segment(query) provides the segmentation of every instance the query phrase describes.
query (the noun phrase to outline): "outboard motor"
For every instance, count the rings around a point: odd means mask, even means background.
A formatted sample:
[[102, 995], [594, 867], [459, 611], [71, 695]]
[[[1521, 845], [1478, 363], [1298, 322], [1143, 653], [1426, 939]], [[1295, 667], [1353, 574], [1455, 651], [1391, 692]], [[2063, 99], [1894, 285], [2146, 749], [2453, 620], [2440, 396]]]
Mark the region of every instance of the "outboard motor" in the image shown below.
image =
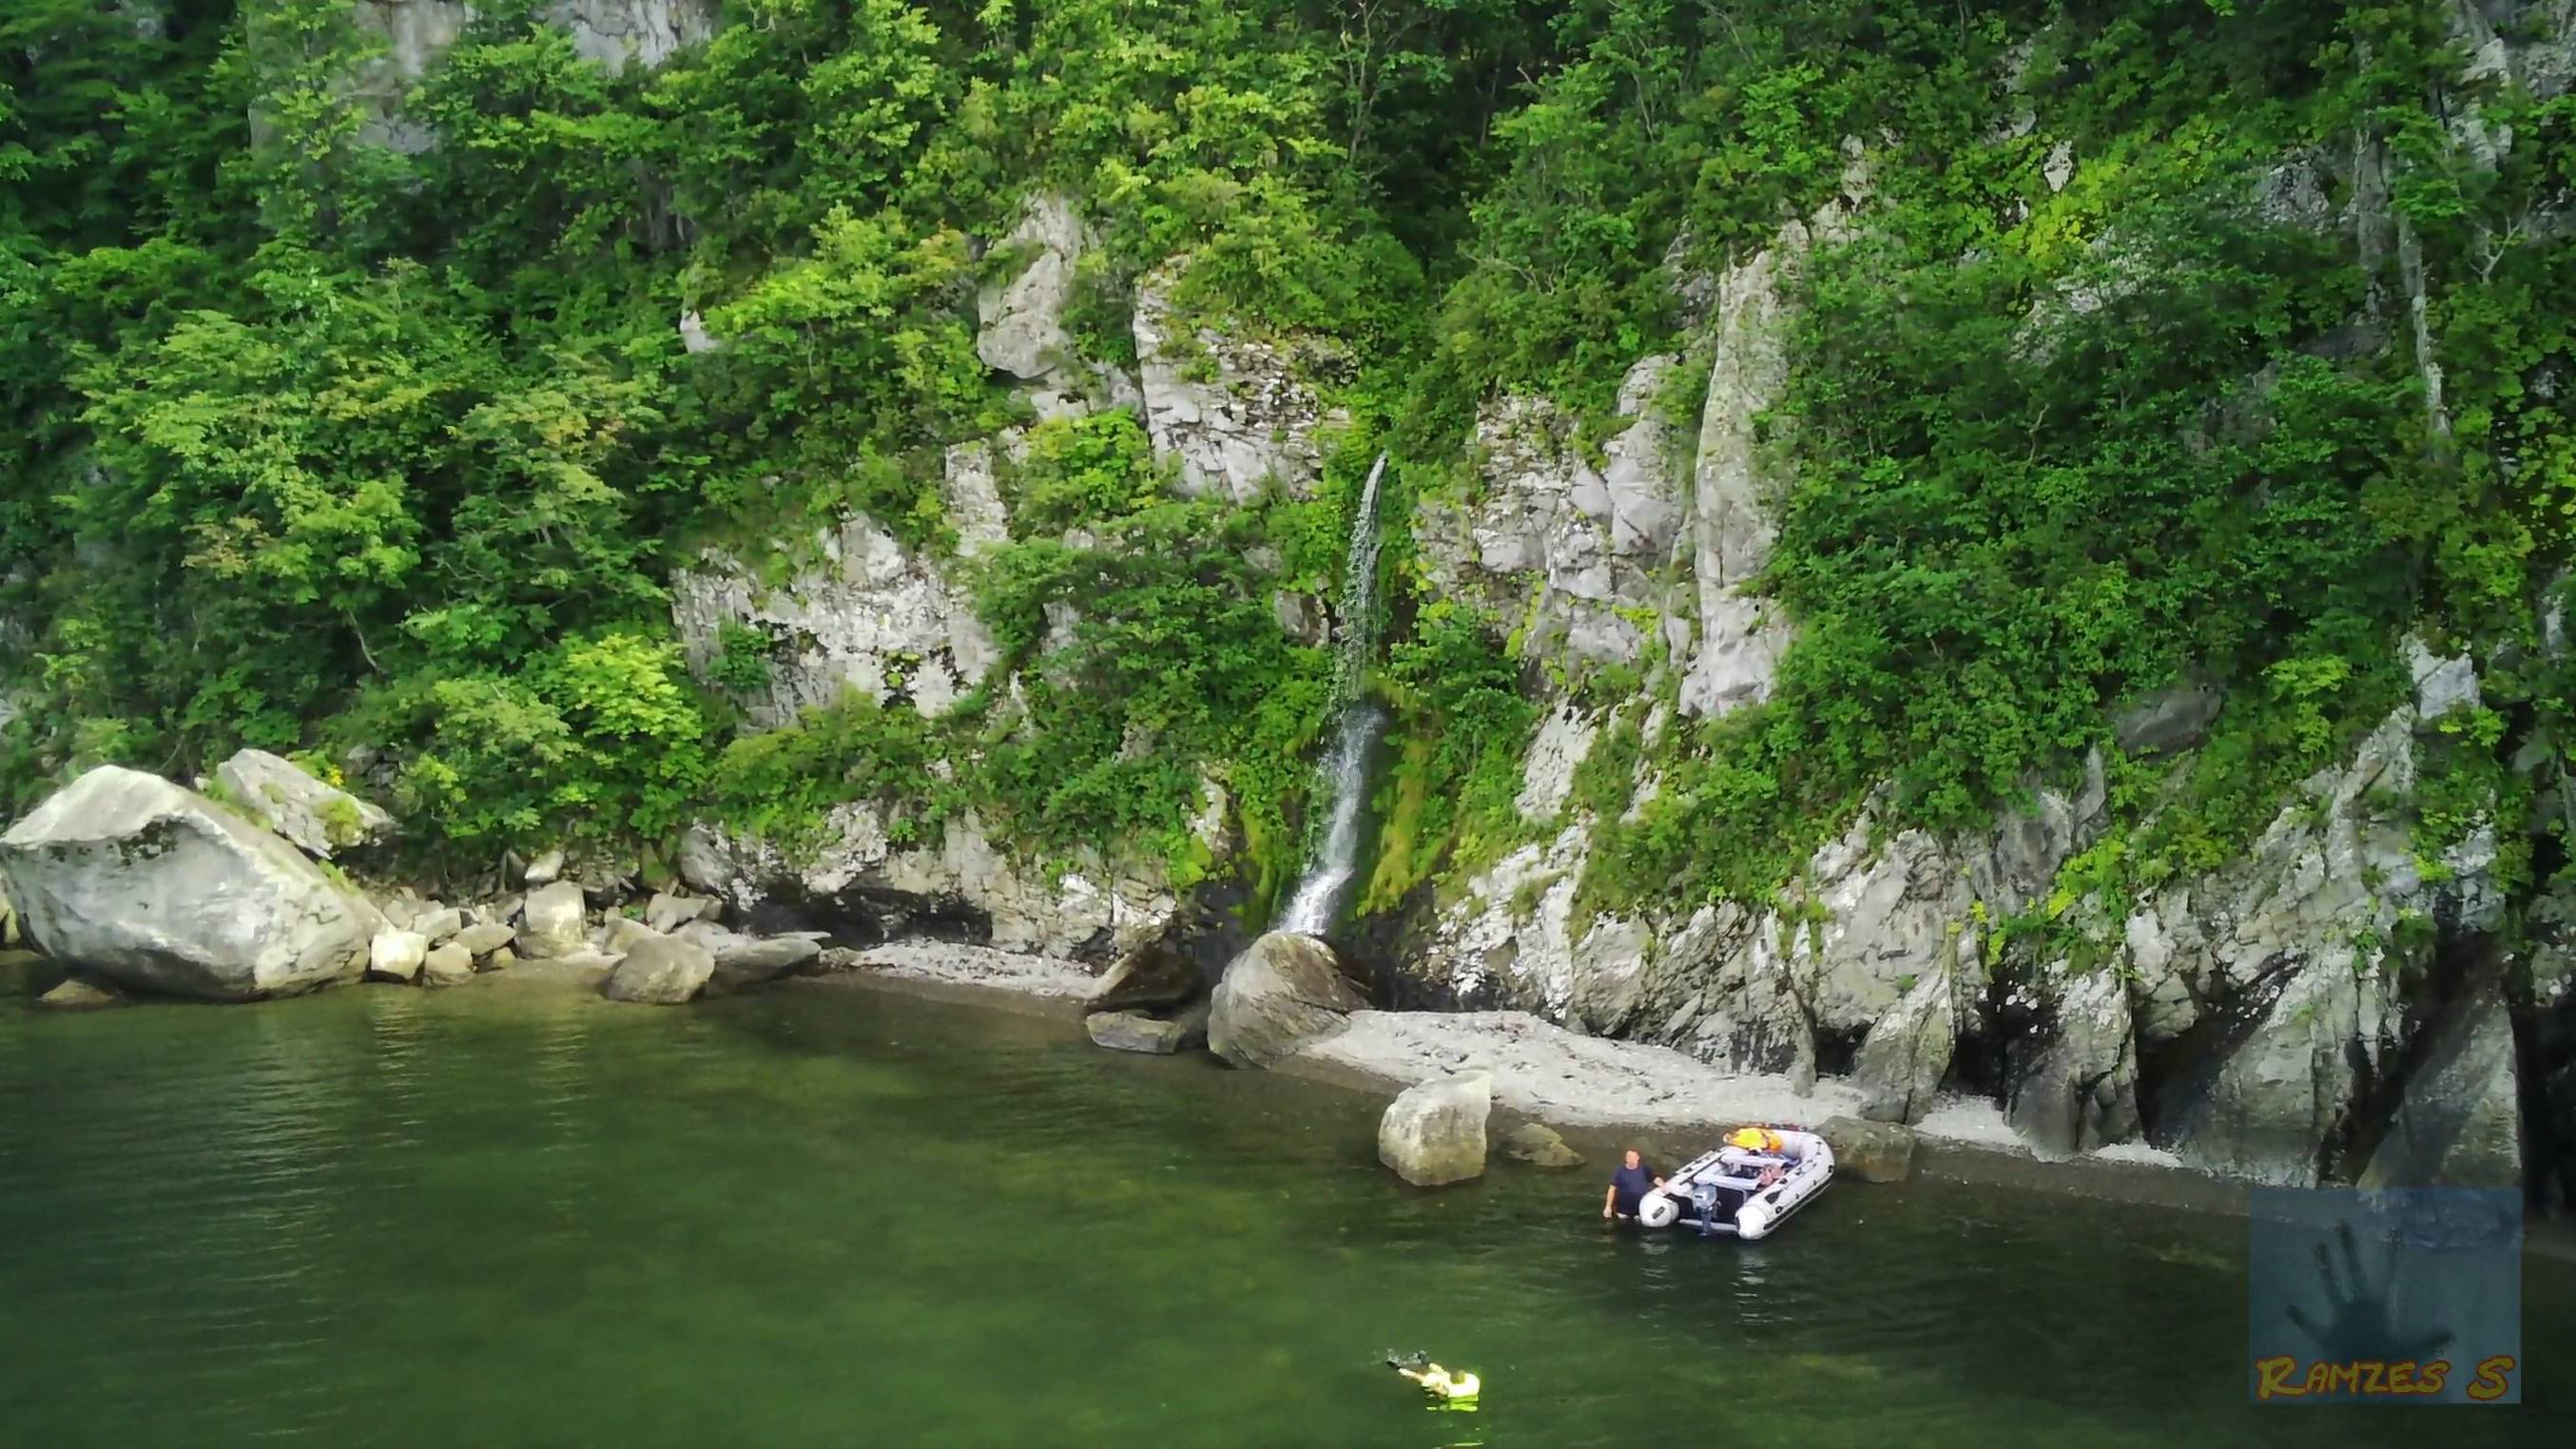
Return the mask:
[[1719, 1189], [1714, 1183], [1703, 1180], [1693, 1183], [1691, 1187], [1692, 1201], [1698, 1217], [1701, 1236], [1714, 1236]]

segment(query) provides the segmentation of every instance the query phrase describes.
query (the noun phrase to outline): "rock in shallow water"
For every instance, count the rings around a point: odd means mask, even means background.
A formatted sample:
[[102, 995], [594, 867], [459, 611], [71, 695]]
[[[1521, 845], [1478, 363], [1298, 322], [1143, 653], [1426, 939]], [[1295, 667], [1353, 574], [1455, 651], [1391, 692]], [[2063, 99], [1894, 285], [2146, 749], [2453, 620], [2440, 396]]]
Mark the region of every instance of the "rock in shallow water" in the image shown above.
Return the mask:
[[1213, 995], [1209, 1034], [1210, 1050], [1233, 1066], [1252, 1068], [1268, 1066], [1289, 1055], [1312, 1038], [1342, 1025], [1349, 1013], [1367, 1006], [1356, 986], [1344, 975], [1334, 951], [1319, 938], [1277, 931], [1259, 938], [1228, 966]]
[[1408, 1182], [1418, 1186], [1435, 1186], [1473, 1179], [1484, 1172], [1487, 1148], [1486, 1126], [1491, 1104], [1491, 1070], [1475, 1066], [1452, 1077], [1421, 1083], [1400, 1094], [1383, 1113], [1378, 1134], [1379, 1159]]
[[1093, 1012], [1086, 1017], [1085, 1025], [1093, 1044], [1109, 1049], [1149, 1054], [1170, 1055], [1205, 1044], [1210, 1005], [1202, 1001], [1166, 1019], [1139, 1011]]
[[423, 985], [433, 987], [445, 987], [465, 984], [473, 978], [475, 970], [472, 954], [451, 941], [428, 951], [421, 965], [420, 978]]
[[422, 935], [409, 930], [386, 930], [376, 934], [371, 942], [367, 975], [375, 979], [409, 982], [419, 973], [428, 949], [428, 942]]
[[74, 976], [67, 979], [37, 998], [38, 1004], [47, 1008], [82, 1009], [116, 1006], [126, 1003], [127, 997], [111, 982]]
[[15, 904], [28, 939], [59, 961], [80, 964], [127, 986], [225, 1001], [292, 993], [358, 977], [366, 967], [370, 940], [385, 923], [380, 913], [278, 837], [213, 802], [157, 776], [106, 765], [80, 776], [0, 837], [0, 892]]
[[696, 943], [647, 934], [638, 937], [602, 986], [603, 995], [613, 1000], [651, 1004], [680, 1004], [689, 1001], [706, 985], [715, 968], [712, 954]]
[[1542, 1123], [1528, 1122], [1512, 1130], [1504, 1139], [1504, 1151], [1512, 1158], [1544, 1168], [1570, 1168], [1583, 1166], [1585, 1159], [1556, 1132]]
[[1115, 1013], [1180, 1005], [1205, 992], [1207, 981], [1194, 962], [1166, 942], [1154, 941], [1132, 950], [1105, 974], [1086, 1007], [1093, 1013]]
[[1906, 1181], [1910, 1174], [1916, 1134], [1904, 1126], [1837, 1116], [1817, 1129], [1834, 1151], [1837, 1173], [1846, 1173], [1867, 1182], [1889, 1183]]
[[802, 937], [757, 939], [734, 936], [727, 942], [709, 947], [713, 965], [713, 983], [727, 990], [736, 990], [774, 980], [794, 972], [818, 960], [822, 949], [818, 941]]

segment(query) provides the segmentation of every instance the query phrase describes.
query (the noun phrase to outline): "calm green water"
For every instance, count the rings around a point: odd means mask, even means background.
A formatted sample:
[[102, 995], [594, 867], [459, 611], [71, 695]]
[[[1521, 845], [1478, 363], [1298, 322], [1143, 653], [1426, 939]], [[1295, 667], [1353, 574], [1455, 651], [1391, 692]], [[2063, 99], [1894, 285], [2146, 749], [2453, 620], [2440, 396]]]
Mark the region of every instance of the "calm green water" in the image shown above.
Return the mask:
[[[1597, 1221], [1598, 1174], [1552, 1175], [1504, 1162], [1487, 1181], [1434, 1194], [1406, 1190], [1372, 1162], [1374, 1103], [1294, 1081], [1093, 1051], [1065, 1026], [815, 984], [681, 1010], [626, 1008], [532, 989], [355, 989], [253, 1008], [158, 1006], [67, 1018], [27, 1010], [23, 983], [0, 976], [0, 1422], [20, 1445], [1431, 1445], [2274, 1444], [2562, 1442], [2576, 1283], [2543, 1262], [2526, 1274], [2528, 1401], [2518, 1410], [2258, 1410], [2243, 1402], [2241, 1224], [1943, 1186], [1840, 1186], [1774, 1241], [1752, 1247], [1614, 1233]], [[1486, 1376], [1482, 1413], [1433, 1414], [1376, 1362], [1387, 1348], [1422, 1348]]]

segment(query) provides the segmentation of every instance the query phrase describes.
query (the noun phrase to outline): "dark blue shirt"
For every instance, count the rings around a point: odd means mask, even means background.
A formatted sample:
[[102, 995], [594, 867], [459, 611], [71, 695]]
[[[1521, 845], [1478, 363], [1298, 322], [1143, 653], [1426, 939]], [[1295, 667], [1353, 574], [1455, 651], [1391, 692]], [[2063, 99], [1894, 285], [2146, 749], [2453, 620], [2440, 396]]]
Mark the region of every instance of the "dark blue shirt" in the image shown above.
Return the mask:
[[1614, 1205], [1618, 1213], [1634, 1215], [1641, 1199], [1654, 1185], [1654, 1176], [1651, 1166], [1641, 1161], [1635, 1168], [1623, 1165], [1615, 1170], [1611, 1182], [1615, 1192]]

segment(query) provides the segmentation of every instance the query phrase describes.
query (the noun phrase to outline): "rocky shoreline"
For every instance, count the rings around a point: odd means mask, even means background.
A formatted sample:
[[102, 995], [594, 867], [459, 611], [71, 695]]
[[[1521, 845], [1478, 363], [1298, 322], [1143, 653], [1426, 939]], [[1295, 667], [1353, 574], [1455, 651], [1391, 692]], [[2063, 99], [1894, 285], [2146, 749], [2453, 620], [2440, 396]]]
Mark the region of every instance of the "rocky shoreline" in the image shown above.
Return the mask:
[[1519, 1010], [1391, 1010], [1331, 942], [1275, 932], [1212, 961], [1159, 933], [1106, 963], [913, 937], [859, 948], [828, 946], [823, 930], [752, 936], [723, 924], [748, 918], [741, 903], [673, 881], [641, 888], [632, 874], [547, 853], [463, 904], [447, 904], [406, 887], [362, 888], [332, 856], [364, 850], [388, 828], [386, 816], [283, 760], [246, 751], [204, 792], [112, 765], [87, 772], [0, 837], [0, 945], [24, 940], [70, 973], [42, 1002], [60, 1008], [117, 1006], [130, 992], [240, 1002], [362, 980], [445, 989], [499, 975], [593, 991], [609, 1000], [670, 1006], [805, 974], [1078, 1022], [1100, 1047], [1165, 1055], [1204, 1049], [1238, 1069], [1272, 1069], [1394, 1098], [1381, 1139], [1387, 1165], [1418, 1184], [1454, 1181], [1480, 1173], [1488, 1145], [1559, 1166], [1582, 1160], [1567, 1138], [1598, 1154], [1636, 1143], [1667, 1158], [1691, 1156], [1730, 1125], [1765, 1121], [1822, 1131], [1851, 1175], [1887, 1182], [1914, 1174], [2022, 1185], [2210, 1211], [2243, 1212], [2245, 1182], [2131, 1140], [2051, 1152], [1993, 1101], [1943, 1094], [1890, 1121], [1865, 1079], [1752, 1069], [1729, 1057], [1592, 1034]]
[[[1817, 1124], [1852, 1114], [1859, 1096], [1841, 1083], [1822, 1081], [1803, 1097], [1787, 1075], [1730, 1074], [1670, 1048], [1587, 1036], [1522, 1012], [1437, 1012], [1364, 1009], [1275, 1062], [1270, 1070], [1384, 1099], [1481, 1067], [1491, 1072], [1492, 1142], [1501, 1147], [1525, 1124], [1542, 1124], [1595, 1163], [1632, 1144], [1669, 1159], [1690, 1156], [1726, 1127], [1752, 1120]], [[1992, 1104], [1953, 1098], [1913, 1128], [1910, 1173], [1927, 1179], [2007, 1186], [2201, 1212], [2242, 1214], [2246, 1186], [2185, 1168], [2168, 1155], [2127, 1144], [2057, 1161], [2043, 1161], [2021, 1143]], [[812, 987], [876, 989], [1078, 1024], [1103, 979], [1063, 961], [969, 945], [910, 941], [866, 950], [829, 952]]]

